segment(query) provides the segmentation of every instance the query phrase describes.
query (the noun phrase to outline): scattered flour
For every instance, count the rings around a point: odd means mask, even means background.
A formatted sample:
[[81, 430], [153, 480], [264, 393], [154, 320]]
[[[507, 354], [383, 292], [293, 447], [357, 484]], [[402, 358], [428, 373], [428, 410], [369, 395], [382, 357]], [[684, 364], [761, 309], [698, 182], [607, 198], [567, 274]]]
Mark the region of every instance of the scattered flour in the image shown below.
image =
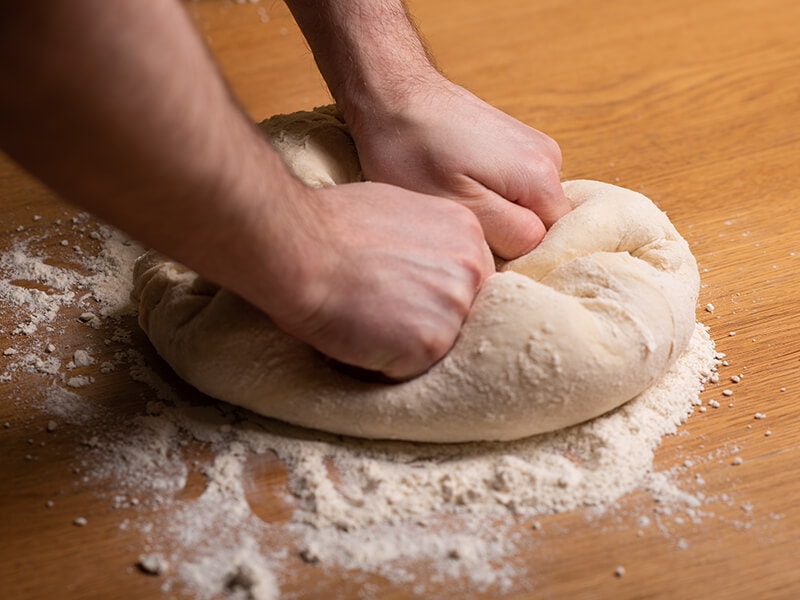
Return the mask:
[[[653, 471], [653, 455], [663, 436], [673, 434], [698, 405], [703, 383], [715, 378], [720, 359], [705, 329], [698, 324], [689, 349], [668, 374], [639, 397], [607, 415], [569, 429], [514, 442], [446, 445], [364, 441], [297, 429], [221, 403], [192, 404], [147, 362], [148, 349], [137, 346], [130, 333], [132, 309], [129, 299], [132, 264], [143, 249], [119, 233], [82, 216], [73, 222], [100, 250], [75, 252], [73, 266], [57, 266], [40, 247], [41, 238], [19, 236], [11, 251], [0, 258], [0, 309], [14, 315], [15, 325], [0, 360], [1, 386], [11, 386], [18, 373], [42, 378], [43, 397], [28, 404], [48, 415], [47, 431], [55, 432], [61, 422], [86, 428], [82, 449], [75, 449], [83, 482], [110, 482], [112, 506], [128, 512], [119, 527], [139, 530], [143, 545], [137, 566], [142, 573], [160, 577], [164, 593], [182, 589], [201, 599], [223, 596], [259, 600], [278, 598], [282, 571], [298, 561], [378, 574], [425, 597], [433, 586], [458, 580], [473, 589], [507, 591], [526, 573], [526, 566], [514, 563], [515, 550], [531, 540], [520, 534], [519, 524], [530, 518], [585, 507], [612, 511], [618, 499], [635, 490], [646, 490], [661, 507], [679, 507], [690, 521], [701, 517], [702, 495], [681, 490], [669, 473]], [[253, 512], [247, 498], [248, 459], [277, 455], [287, 471], [288, 491], [282, 499], [291, 515], [287, 522], [266, 522]], [[96, 379], [122, 372], [148, 388], [141, 413], [123, 422], [89, 399]], [[82, 343], [76, 350], [63, 348], [61, 333], [94, 328], [115, 351]], [[203, 489], [197, 498], [182, 497], [194, 472], [203, 479]], [[631, 515], [632, 527], [650, 528], [651, 518]], [[539, 520], [528, 529], [539, 530]]]
[[43, 408], [49, 415], [59, 417], [65, 422], [78, 425], [87, 423], [91, 419], [96, 416], [97, 410], [93, 405], [81, 396], [54, 383], [45, 389], [45, 395], [43, 404]]

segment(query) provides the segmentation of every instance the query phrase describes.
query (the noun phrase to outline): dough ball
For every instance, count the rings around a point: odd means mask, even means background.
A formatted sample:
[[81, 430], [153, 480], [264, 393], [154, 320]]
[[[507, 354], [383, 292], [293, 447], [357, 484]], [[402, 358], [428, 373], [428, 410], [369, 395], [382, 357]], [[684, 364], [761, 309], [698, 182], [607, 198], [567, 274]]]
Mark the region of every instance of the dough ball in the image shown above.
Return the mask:
[[[426, 373], [403, 383], [390, 383], [360, 378], [279, 329], [267, 317], [230, 292], [204, 283], [195, 273], [151, 251], [138, 260], [134, 275], [134, 296], [139, 304], [139, 323], [159, 353], [180, 376], [205, 394], [289, 423], [345, 435], [427, 442], [457, 442], [516, 439], [563, 428], [594, 418], [634, 398], [664, 374], [687, 347], [694, 329], [699, 278], [693, 254], [663, 212], [642, 194], [597, 181], [569, 181], [562, 185], [575, 209], [557, 222], [534, 251], [504, 265], [483, 284], [453, 350]], [[361, 180], [357, 152], [334, 108], [268, 118], [261, 127], [298, 177], [314, 187]]]

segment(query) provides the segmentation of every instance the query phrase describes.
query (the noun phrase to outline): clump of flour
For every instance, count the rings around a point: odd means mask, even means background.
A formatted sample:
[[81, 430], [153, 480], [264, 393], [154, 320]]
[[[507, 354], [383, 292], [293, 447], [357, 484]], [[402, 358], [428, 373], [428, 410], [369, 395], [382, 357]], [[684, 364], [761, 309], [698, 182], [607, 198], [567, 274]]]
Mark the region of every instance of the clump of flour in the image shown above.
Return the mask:
[[[127, 511], [119, 526], [139, 530], [143, 546], [138, 570], [161, 578], [165, 594], [181, 587], [199, 598], [228, 597], [267, 600], [278, 596], [282, 572], [297, 561], [379, 574], [423, 596], [439, 583], [459, 580], [474, 588], [507, 591], [526, 569], [512, 560], [521, 543], [517, 525], [528, 518], [586, 507], [604, 510], [633, 489], [647, 489], [659, 500], [697, 509], [699, 498], [676, 487], [667, 474], [653, 472], [653, 455], [663, 436], [675, 433], [695, 407], [704, 382], [713, 376], [718, 362], [708, 332], [698, 324], [688, 351], [663, 378], [636, 399], [600, 418], [571, 428], [515, 442], [445, 445], [356, 440], [301, 430], [220, 403], [193, 404], [147, 360], [150, 351], [133, 340], [129, 298], [132, 264], [143, 249], [117, 232], [81, 216], [72, 222], [74, 233], [87, 236], [97, 250], [76, 252], [71, 265], [56, 266], [34, 237], [20, 238], [0, 261], [0, 310], [13, 314], [15, 324], [0, 360], [1, 385], [12, 386], [16, 376], [41, 377], [42, 396], [29, 404], [52, 418], [87, 429], [76, 454], [84, 482], [109, 482], [113, 507]], [[248, 460], [274, 453], [287, 468], [289, 523], [266, 522], [253, 513], [247, 496]], [[138, 415], [121, 423], [90, 398], [98, 380], [122, 372], [147, 389]], [[102, 342], [63, 350], [60, 339], [67, 330]], [[204, 482], [197, 498], [183, 497], [194, 472]], [[209, 455], [198, 459], [200, 448]]]

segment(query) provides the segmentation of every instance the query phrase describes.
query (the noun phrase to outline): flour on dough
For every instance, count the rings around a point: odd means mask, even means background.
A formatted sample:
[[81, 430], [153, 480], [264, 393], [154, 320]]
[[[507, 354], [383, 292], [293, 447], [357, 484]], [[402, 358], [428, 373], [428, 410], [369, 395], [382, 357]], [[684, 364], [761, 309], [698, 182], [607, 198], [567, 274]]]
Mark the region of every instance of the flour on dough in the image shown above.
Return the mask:
[[[560, 219], [532, 253], [507, 263], [484, 283], [451, 353], [424, 374], [407, 382], [389, 384], [357, 379], [307, 345], [283, 333], [269, 319], [233, 294], [209, 285], [183, 266], [151, 251], [139, 259], [134, 274], [134, 296], [139, 304], [139, 322], [159, 353], [181, 377], [206, 394], [286, 422], [352, 436], [434, 442], [454, 442], [517, 439], [570, 426], [594, 418], [634, 398], [665, 373], [687, 347], [694, 329], [699, 280], [696, 264], [688, 246], [664, 214], [645, 195], [597, 181], [569, 181], [562, 185], [575, 210]], [[314, 186], [332, 185], [362, 179], [355, 147], [335, 110], [327, 108], [270, 118], [260, 126], [299, 178]]]

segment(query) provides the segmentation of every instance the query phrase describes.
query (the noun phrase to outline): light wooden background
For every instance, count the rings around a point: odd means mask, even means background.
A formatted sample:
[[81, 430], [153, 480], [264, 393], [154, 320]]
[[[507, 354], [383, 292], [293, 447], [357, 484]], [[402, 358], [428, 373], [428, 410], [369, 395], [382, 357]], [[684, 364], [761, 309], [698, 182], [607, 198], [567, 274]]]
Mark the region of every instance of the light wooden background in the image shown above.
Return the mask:
[[[676, 468], [676, 479], [686, 482], [702, 476], [706, 495], [721, 498], [703, 507], [710, 515], [697, 524], [666, 522], [664, 534], [650, 529], [639, 538], [629, 515], [650, 514], [655, 504], [644, 492], [629, 495], [612, 514], [590, 518], [582, 510], [543, 519], [539, 543], [517, 559], [530, 566], [530, 575], [510, 592], [510, 598], [800, 598], [800, 226], [800, 4], [791, 0], [663, 0], [645, 3], [632, 0], [464, 0], [416, 0], [411, 6], [444, 72], [495, 105], [558, 139], [564, 154], [563, 178], [596, 178], [643, 191], [665, 210], [694, 248], [704, 280], [698, 312], [731, 364], [722, 370], [723, 384], [707, 389], [702, 398], [721, 400], [722, 407], [691, 417], [680, 436], [666, 439], [657, 455], [657, 469]], [[24, 398], [40, 392], [41, 378], [19, 378], [0, 386], [0, 421], [12, 425], [0, 431], [0, 598], [159, 598], [158, 581], [130, 571], [141, 549], [135, 533], [118, 531], [119, 517], [70, 471], [79, 430], [45, 438], [43, 415], [25, 410]], [[225, 74], [254, 119], [329, 102], [307, 50], [283, 4], [271, 0], [250, 4], [216, 1], [188, 2], [187, 7], [215, 52]], [[52, 221], [75, 213], [5, 160], [0, 166], [0, 248], [7, 248], [19, 223], [30, 225], [31, 214], [43, 215], [40, 227], [58, 253], [59, 226]], [[347, 573], [322, 570], [296, 561], [296, 569], [283, 575], [285, 593], [294, 598], [356, 597], [359, 587]], [[90, 388], [92, 397], [126, 414], [140, 414], [147, 398], [123, 375], [103, 379]], [[405, 598], [408, 590], [371, 577], [379, 598]], [[733, 409], [721, 395], [727, 377], [741, 373]], [[7, 348], [13, 315], [0, 306], [0, 347]], [[285, 519], [280, 507], [255, 499], [260, 511]], [[92, 527], [76, 528], [70, 523], [75, 514], [90, 514]], [[281, 486], [277, 467], [258, 486]], [[729, 449], [738, 446], [744, 464], [732, 467]], [[58, 503], [48, 511], [43, 504], [58, 490]], [[462, 597], [443, 586], [436, 596]], [[36, 445], [37, 461], [25, 461], [32, 445]], [[625, 565], [625, 577], [614, 577], [616, 565]], [[713, 314], [702, 309], [706, 302], [716, 305]]]

